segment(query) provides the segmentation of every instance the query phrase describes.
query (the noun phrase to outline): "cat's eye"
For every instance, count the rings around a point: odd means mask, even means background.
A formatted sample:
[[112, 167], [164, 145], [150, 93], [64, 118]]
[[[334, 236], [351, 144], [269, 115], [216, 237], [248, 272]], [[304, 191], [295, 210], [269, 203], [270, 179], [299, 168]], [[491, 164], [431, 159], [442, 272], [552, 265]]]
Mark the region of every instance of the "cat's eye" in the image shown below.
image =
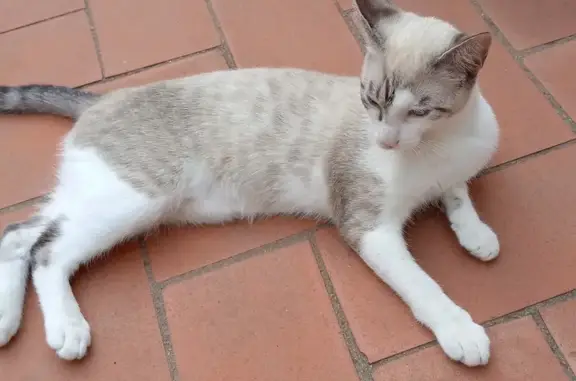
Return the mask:
[[372, 97], [368, 96], [366, 96], [366, 99], [370, 106], [380, 109], [381, 107]]
[[412, 109], [414, 110], [410, 110], [408, 113], [409, 116], [420, 117], [424, 117], [428, 115], [431, 111], [430, 109]]
[[371, 97], [368, 95], [362, 98], [362, 99], [366, 108], [371, 107], [371, 108], [375, 108], [378, 112], [378, 116], [377, 117], [378, 121], [382, 121], [383, 119], [383, 110], [382, 106]]

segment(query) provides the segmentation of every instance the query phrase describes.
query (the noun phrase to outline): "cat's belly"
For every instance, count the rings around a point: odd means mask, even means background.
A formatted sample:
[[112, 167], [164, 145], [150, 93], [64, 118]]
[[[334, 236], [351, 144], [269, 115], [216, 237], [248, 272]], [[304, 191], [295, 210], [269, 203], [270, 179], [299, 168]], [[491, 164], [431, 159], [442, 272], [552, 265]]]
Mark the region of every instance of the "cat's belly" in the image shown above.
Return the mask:
[[205, 173], [200, 181], [195, 181], [193, 185], [187, 188], [180, 201], [179, 207], [167, 218], [171, 221], [201, 224], [215, 224], [237, 219], [248, 219], [260, 216], [269, 215], [287, 214], [316, 217], [331, 219], [332, 211], [329, 201], [329, 193], [323, 175], [319, 173], [309, 178], [305, 179], [293, 174], [285, 174], [275, 187], [270, 188], [263, 185], [251, 183], [239, 184], [217, 180]]

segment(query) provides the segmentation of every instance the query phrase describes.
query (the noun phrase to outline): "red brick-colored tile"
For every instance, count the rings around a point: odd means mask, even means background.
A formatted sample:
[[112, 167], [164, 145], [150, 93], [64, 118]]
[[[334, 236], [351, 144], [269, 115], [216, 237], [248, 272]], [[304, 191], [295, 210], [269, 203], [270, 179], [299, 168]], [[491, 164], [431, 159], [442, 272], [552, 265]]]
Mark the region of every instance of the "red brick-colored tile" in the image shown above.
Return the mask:
[[0, 32], [6, 31], [60, 15], [84, 8], [84, 0], [52, 0], [48, 1], [42, 0], [21, 0], [19, 1], [4, 1], [0, 3]]
[[337, 2], [342, 10], [347, 10], [351, 9], [355, 7], [354, 0], [337, 0]]
[[538, 0], [525, 0], [521, 1], [511, 0], [478, 0], [484, 10], [502, 31], [515, 49], [524, 49], [555, 40], [576, 33], [576, 25], [574, 21], [576, 17], [576, 2], [569, 0], [554, 0], [545, 2]]
[[541, 333], [534, 322], [529, 317], [489, 328], [489, 334], [492, 339], [492, 350], [490, 362], [487, 367], [469, 368], [447, 360], [439, 347], [430, 348], [378, 367], [374, 370], [374, 381], [381, 381], [529, 381], [540, 381], [544, 380], [565, 381], [569, 380], [551, 351]]
[[524, 62], [565, 110], [572, 118], [576, 119], [576, 77], [574, 74], [574, 66], [570, 64], [576, 61], [576, 41], [572, 41], [565, 44], [558, 45], [527, 57]]
[[498, 42], [494, 41], [485, 67], [480, 74], [480, 85], [485, 96], [492, 106], [500, 125], [501, 131], [500, 147], [492, 163], [497, 164], [508, 161], [557, 144], [568, 140], [574, 137], [569, 127], [561, 118], [513, 59]]
[[180, 375], [183, 380], [233, 380], [238, 381], [281, 380], [357, 380], [350, 357], [343, 340], [327, 294], [308, 243], [301, 243], [281, 250], [251, 258], [241, 262], [168, 287], [165, 291], [164, 298], [175, 355]]
[[353, 75], [359, 74], [361, 67], [361, 55], [359, 47], [350, 32], [332, 0], [293, 0], [288, 2], [281, 0], [213, 0], [214, 9], [218, 16], [236, 62], [239, 67], [269, 66], [274, 67], [298, 67], [313, 70], [318, 70], [340, 74]]
[[576, 300], [573, 299], [568, 301], [562, 302], [546, 308], [541, 309], [540, 312], [548, 328], [572, 369], [576, 369]]
[[90, 4], [99, 41], [106, 76], [117, 74], [158, 63], [218, 45], [220, 41], [204, 0], [166, 0], [161, 2], [132, 0], [91, 0]]
[[149, 237], [146, 242], [150, 254], [154, 275], [157, 280], [163, 280], [171, 277], [218, 261], [291, 235], [315, 226], [315, 222], [311, 220], [301, 220], [285, 217], [278, 217], [269, 219], [256, 221], [252, 224], [244, 221], [217, 226], [210, 226], [179, 228], [165, 228], [158, 233]]
[[71, 128], [71, 122], [62, 118], [47, 116], [4, 116], [0, 116], [0, 177], [2, 185], [0, 189], [0, 207], [5, 207], [47, 193], [55, 182], [54, 176], [57, 159], [58, 146], [62, 138]]
[[317, 233], [317, 241], [328, 270], [359, 348], [367, 356], [368, 360], [372, 362], [432, 340], [433, 336], [414, 319], [410, 311], [384, 283], [374, 275], [370, 269], [363, 263], [359, 256], [344, 245], [335, 229], [326, 229]]
[[84, 314], [91, 325], [92, 333], [92, 345], [86, 358], [79, 362], [71, 362], [60, 360], [45, 342], [43, 322], [36, 295], [30, 287], [26, 304], [23, 324], [17, 335], [7, 347], [0, 350], [0, 367], [3, 379], [16, 381], [35, 380], [47, 380], [70, 381], [79, 379], [131, 381], [135, 379], [148, 380], [169, 381], [170, 377], [146, 276], [138, 251], [140, 247], [134, 242], [130, 242], [116, 249], [105, 259], [96, 262], [79, 272], [73, 284], [73, 288]]
[[[494, 229], [500, 237], [502, 255], [495, 262], [487, 264], [477, 261], [460, 248], [444, 216], [434, 211], [422, 216], [408, 229], [407, 237], [411, 250], [424, 269], [443, 286], [449, 296], [469, 311], [476, 321], [482, 321], [511, 312], [575, 288], [576, 282], [572, 275], [576, 270], [573, 249], [576, 245], [576, 206], [572, 201], [576, 180], [568, 163], [576, 161], [576, 146], [571, 146], [524, 162], [486, 176], [473, 183], [473, 196], [481, 215]], [[360, 349], [373, 361], [393, 354], [430, 340], [432, 336], [416, 324], [401, 301], [369, 270], [357, 256], [341, 248], [335, 232], [319, 232], [318, 243]]]
[[220, 52], [212, 51], [173, 62], [154, 67], [137, 73], [106, 82], [96, 84], [87, 87], [88, 90], [101, 93], [120, 88], [132, 87], [139, 86], [158, 81], [184, 77], [206, 72], [229, 69], [226, 63]]
[[73, 86], [77, 86], [101, 79], [101, 72], [87, 18], [84, 12], [80, 11], [31, 26], [5, 33], [0, 35], [0, 50], [2, 57], [0, 61], [0, 82], [4, 85], [22, 84], [36, 82]]
[[442, 0], [430, 0], [426, 1], [416, 0], [396, 0], [395, 3], [403, 9], [407, 11], [416, 13], [425, 16], [433, 16], [451, 23], [458, 28], [466, 33], [470, 34], [482, 32], [488, 30], [488, 28], [476, 11], [470, 2], [466, 1]]

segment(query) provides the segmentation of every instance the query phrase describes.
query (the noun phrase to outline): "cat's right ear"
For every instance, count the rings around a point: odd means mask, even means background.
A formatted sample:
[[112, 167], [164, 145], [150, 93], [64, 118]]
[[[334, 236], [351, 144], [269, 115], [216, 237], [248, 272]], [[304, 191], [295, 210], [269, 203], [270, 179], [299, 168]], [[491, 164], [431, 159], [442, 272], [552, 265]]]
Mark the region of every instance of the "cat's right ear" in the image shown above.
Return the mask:
[[362, 17], [371, 29], [376, 29], [379, 23], [398, 15], [400, 11], [390, 0], [356, 0], [356, 5]]

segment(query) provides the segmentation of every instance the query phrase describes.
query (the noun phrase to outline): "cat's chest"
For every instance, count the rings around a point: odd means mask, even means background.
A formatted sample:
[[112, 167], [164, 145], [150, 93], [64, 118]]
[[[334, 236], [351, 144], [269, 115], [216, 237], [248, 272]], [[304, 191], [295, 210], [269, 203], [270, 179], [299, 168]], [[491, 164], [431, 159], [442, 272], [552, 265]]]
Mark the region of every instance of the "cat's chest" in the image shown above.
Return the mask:
[[388, 187], [389, 193], [403, 197], [421, 201], [427, 201], [438, 196], [447, 189], [455, 185], [461, 184], [473, 177], [486, 166], [495, 151], [491, 144], [480, 137], [470, 137], [468, 138], [445, 142], [442, 147], [431, 148], [427, 151], [401, 158], [393, 158], [389, 167], [379, 171]]

